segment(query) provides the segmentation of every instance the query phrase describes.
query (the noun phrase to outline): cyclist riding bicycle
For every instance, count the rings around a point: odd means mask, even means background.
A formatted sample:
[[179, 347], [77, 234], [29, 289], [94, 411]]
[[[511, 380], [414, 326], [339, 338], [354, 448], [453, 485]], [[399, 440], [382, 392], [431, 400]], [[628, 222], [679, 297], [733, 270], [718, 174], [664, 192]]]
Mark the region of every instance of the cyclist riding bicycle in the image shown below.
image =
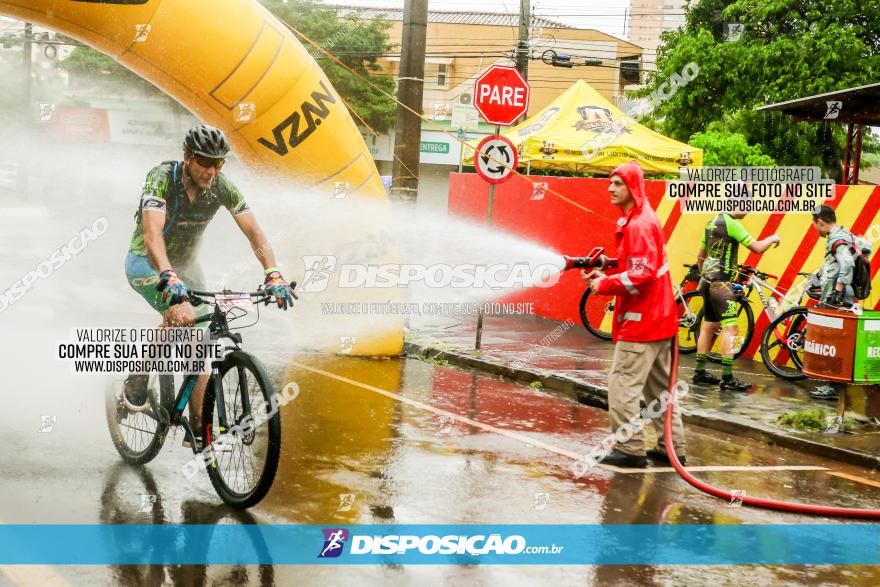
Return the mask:
[[[755, 253], [760, 254], [781, 241], [778, 233], [756, 242], [739, 220], [747, 215], [742, 214], [720, 214], [706, 225], [699, 250], [697, 261], [701, 271], [699, 290], [703, 298], [704, 317], [697, 342], [696, 371], [692, 381], [696, 384], [719, 385], [722, 390], [747, 391], [752, 385], [733, 377], [734, 342], [738, 334], [738, 311], [737, 295], [742, 292], [742, 287], [732, 282], [737, 275], [738, 248], [740, 243]], [[705, 370], [707, 354], [714, 344], [720, 327], [721, 332], [722, 375], [720, 379]]]
[[[135, 215], [136, 225], [125, 262], [126, 276], [131, 287], [143, 297], [151, 307], [163, 315], [162, 327], [190, 327], [198, 316], [188, 300], [188, 290], [204, 289], [203, 274], [197, 258], [201, 238], [208, 224], [220, 207], [226, 208], [248, 240], [258, 260], [264, 268], [266, 292], [275, 297], [278, 307], [286, 310], [296, 296], [277, 268], [273, 251], [255, 216], [238, 188], [220, 172], [231, 149], [222, 130], [200, 123], [189, 130], [183, 143], [184, 153], [183, 161], [166, 161], [153, 168], [147, 175], [138, 209]], [[147, 400], [148, 374], [134, 374], [126, 378], [124, 394], [133, 406], [143, 406]], [[193, 430], [200, 431], [200, 418], [203, 395], [208, 379], [208, 372], [199, 376], [190, 401], [190, 420]]]

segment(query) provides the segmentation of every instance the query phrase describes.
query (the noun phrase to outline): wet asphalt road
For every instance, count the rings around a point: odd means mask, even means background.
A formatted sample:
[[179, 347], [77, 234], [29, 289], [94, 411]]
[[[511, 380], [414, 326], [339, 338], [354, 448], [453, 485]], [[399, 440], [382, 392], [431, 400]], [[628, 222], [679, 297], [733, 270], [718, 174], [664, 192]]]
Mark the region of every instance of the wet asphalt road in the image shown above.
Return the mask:
[[[245, 514], [223, 507], [204, 474], [187, 481], [179, 469], [192, 455], [171, 435], [160, 455], [149, 466], [135, 470], [122, 464], [110, 441], [103, 415], [103, 392], [112, 379], [72, 374], [53, 354], [53, 344], [67, 337], [72, 326], [117, 324], [122, 318], [148, 326], [152, 319], [144, 312], [131, 319], [132, 299], [103, 293], [127, 287], [117, 271], [110, 278], [97, 270], [105, 263], [122, 264], [118, 246], [95, 244], [77, 266], [65, 267], [0, 316], [0, 348], [5, 376], [0, 451], [0, 523], [290, 523], [299, 524], [446, 523], [604, 524], [783, 523], [834, 522], [827, 520], [734, 507], [698, 492], [670, 472], [620, 473], [597, 468], [578, 480], [570, 474], [571, 459], [543, 446], [584, 454], [608, 433], [606, 413], [564, 397], [464, 370], [407, 359], [374, 360], [277, 351], [270, 335], [257, 329], [245, 335], [246, 347], [266, 361], [277, 389], [295, 380], [302, 394], [282, 409], [283, 433], [282, 460], [275, 483], [266, 500]], [[604, 585], [879, 584], [880, 572], [875, 567], [642, 566], [560, 567], [548, 566], [212, 567], [0, 567], [0, 585], [159, 585], [295, 584]], [[821, 465], [830, 471], [701, 471], [703, 480], [756, 495], [860, 507], [880, 507], [880, 474], [690, 427], [687, 432], [690, 465], [767, 466]], [[7, 284], [44, 257], [46, 243], [31, 238], [16, 253], [17, 266], [4, 265], [0, 277]], [[144, 494], [156, 497], [152, 507], [142, 508]]]
[[[155, 461], [139, 471], [122, 464], [111, 444], [95, 402], [72, 398], [63, 413], [81, 416], [58, 419], [52, 431], [18, 430], [3, 457], [4, 480], [0, 487], [0, 518], [6, 523], [280, 523], [311, 524], [430, 523], [626, 524], [689, 523], [802, 523], [826, 520], [733, 507], [695, 491], [671, 472], [619, 473], [595, 469], [579, 480], [569, 473], [570, 459], [532, 445], [534, 441], [583, 453], [607, 433], [605, 412], [533, 389], [458, 369], [403, 359], [381, 360], [302, 355], [293, 358], [301, 367], [271, 366], [276, 386], [296, 380], [302, 394], [282, 410], [283, 442], [281, 467], [271, 492], [259, 506], [244, 514], [223, 507], [204, 474], [188, 482], [179, 470], [191, 453], [172, 437]], [[119, 567], [55, 567], [50, 571], [67, 584], [213, 584], [330, 583], [397, 584], [430, 583], [510, 584], [664, 584], [741, 584], [745, 581], [875, 585], [880, 573], [871, 567], [445, 567], [364, 568], [242, 567]], [[700, 477], [723, 486], [743, 489], [749, 494], [867, 507], [880, 507], [878, 487], [817, 471], [701, 472]], [[810, 457], [692, 428], [687, 433], [693, 465], [827, 465]], [[332, 373], [425, 404], [423, 408], [314, 371]], [[523, 441], [465, 424], [434, 409], [516, 433]], [[830, 465], [833, 470], [878, 483], [878, 476], [868, 471]], [[30, 583], [34, 569], [3, 570], [7, 578]], [[155, 506], [142, 509], [143, 495], [155, 495]]]

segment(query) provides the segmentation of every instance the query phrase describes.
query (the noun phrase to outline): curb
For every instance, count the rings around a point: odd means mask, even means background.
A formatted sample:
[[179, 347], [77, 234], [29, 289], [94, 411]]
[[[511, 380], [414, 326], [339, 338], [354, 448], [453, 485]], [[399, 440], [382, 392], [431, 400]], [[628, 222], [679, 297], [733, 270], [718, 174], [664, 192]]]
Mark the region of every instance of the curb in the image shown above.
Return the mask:
[[[767, 444], [795, 450], [857, 466], [880, 470], [880, 456], [830, 445], [796, 435], [747, 418], [704, 409], [681, 407], [682, 418], [685, 423], [756, 440]], [[528, 384], [539, 380], [544, 388], [570, 395], [580, 403], [607, 410], [607, 389], [561, 375], [515, 367], [491, 360], [435, 348], [429, 345], [405, 341], [404, 352], [408, 355], [423, 355], [445, 360], [454, 365], [471, 368]]]

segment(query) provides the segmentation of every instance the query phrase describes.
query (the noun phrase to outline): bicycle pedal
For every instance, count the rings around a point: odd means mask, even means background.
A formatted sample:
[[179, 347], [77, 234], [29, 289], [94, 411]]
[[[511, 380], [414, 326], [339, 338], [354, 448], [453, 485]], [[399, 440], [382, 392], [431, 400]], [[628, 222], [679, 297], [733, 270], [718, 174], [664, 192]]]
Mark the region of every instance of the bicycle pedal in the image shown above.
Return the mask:
[[[212, 439], [210, 446], [213, 451], [223, 453], [228, 452], [232, 452], [237, 444], [241, 444], [241, 439], [234, 435], [228, 434], [227, 430], [221, 430], [219, 435]], [[222, 442], [218, 442], [221, 438]]]
[[[182, 442], [182, 446], [186, 448], [192, 448], [192, 441], [190, 435], [184, 435]], [[196, 438], [197, 449], [202, 449], [204, 445], [202, 437], [198, 436]]]
[[210, 444], [211, 448], [214, 452], [223, 453], [227, 453], [235, 451], [235, 446], [241, 442], [234, 440], [230, 439], [225, 439], [224, 442], [218, 443], [215, 441]]

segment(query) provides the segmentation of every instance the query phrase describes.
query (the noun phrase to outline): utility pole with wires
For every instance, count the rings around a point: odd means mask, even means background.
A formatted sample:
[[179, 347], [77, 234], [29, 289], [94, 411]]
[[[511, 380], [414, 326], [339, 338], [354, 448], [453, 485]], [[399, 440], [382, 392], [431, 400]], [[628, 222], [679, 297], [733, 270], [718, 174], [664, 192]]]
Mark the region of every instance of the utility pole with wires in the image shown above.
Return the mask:
[[397, 97], [398, 103], [396, 114], [395, 129], [394, 160], [392, 170], [392, 196], [401, 200], [415, 202], [418, 194], [421, 133], [421, 118], [423, 98], [428, 0], [406, 0], [404, 6]]
[[31, 107], [32, 109], [31, 100], [32, 70], [33, 70], [32, 55], [33, 27], [31, 23], [25, 23], [24, 27], [23, 58], [23, 89], [26, 120], [31, 120], [32, 116]]
[[[24, 26], [23, 61], [23, 80], [24, 116], [23, 120], [27, 130], [33, 121], [32, 91], [32, 84], [33, 64], [32, 55], [33, 25], [27, 21]], [[17, 175], [17, 190], [24, 199], [29, 199], [30, 185], [29, 179], [30, 169], [30, 161], [25, 158], [19, 168]], [[31, 141], [32, 132], [25, 132], [23, 137], [26, 145]]]
[[520, 0], [519, 31], [516, 55], [516, 67], [522, 75], [524, 79], [528, 79], [529, 46], [530, 24], [530, 7], [531, 0]]

